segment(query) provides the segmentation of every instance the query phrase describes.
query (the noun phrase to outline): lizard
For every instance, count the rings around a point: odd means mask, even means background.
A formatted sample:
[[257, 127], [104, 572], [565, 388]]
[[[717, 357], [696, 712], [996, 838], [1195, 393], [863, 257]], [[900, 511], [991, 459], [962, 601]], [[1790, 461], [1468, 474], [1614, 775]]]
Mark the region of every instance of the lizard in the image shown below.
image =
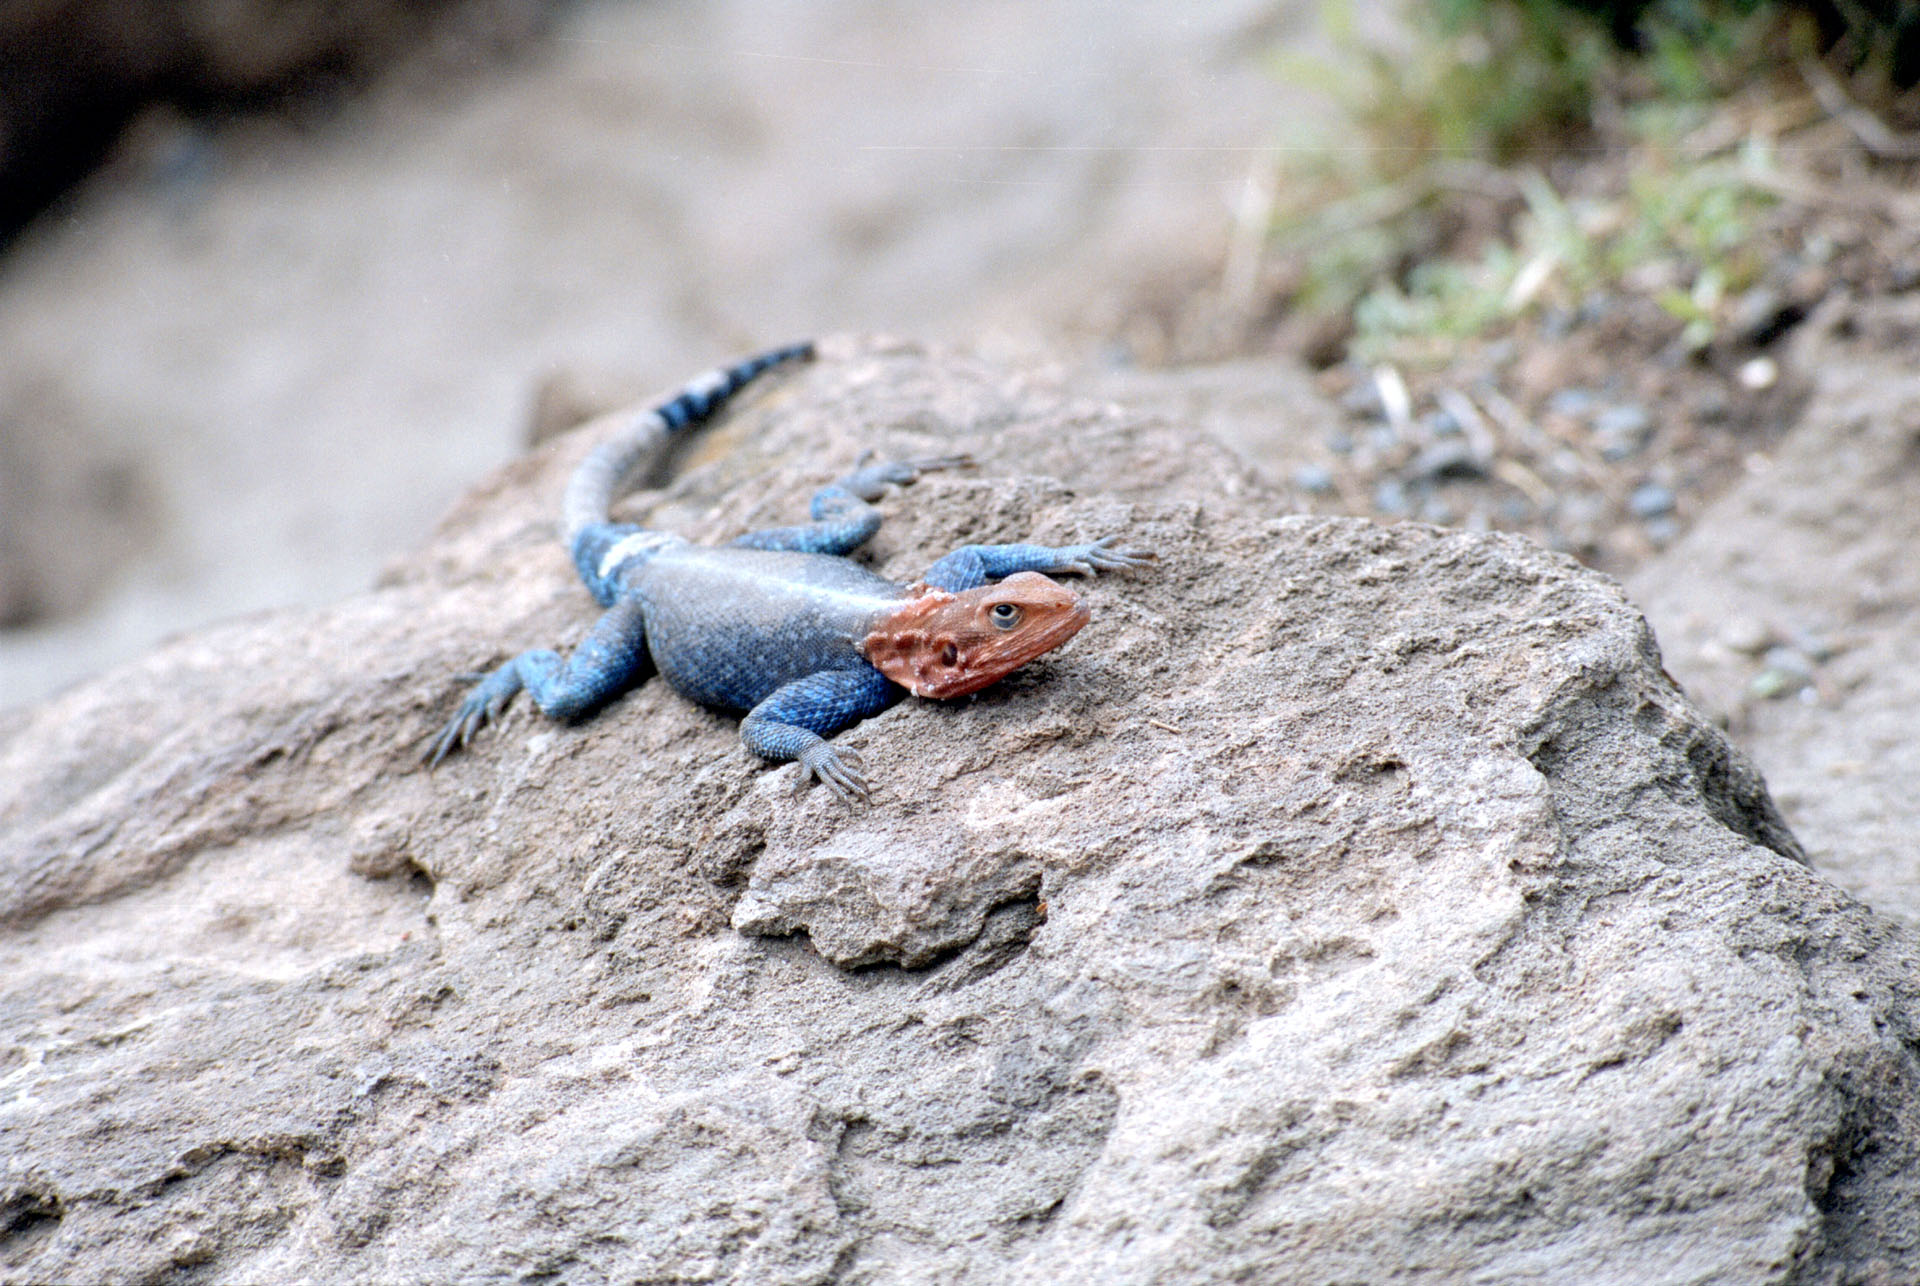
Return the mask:
[[676, 437], [713, 419], [739, 390], [769, 370], [814, 357], [811, 342], [779, 347], [703, 375], [596, 446], [573, 473], [562, 501], [562, 535], [578, 574], [604, 612], [567, 659], [548, 649], [526, 650], [481, 677], [423, 755], [431, 769], [499, 716], [522, 689], [549, 718], [578, 721], [643, 679], [649, 663], [681, 694], [705, 706], [742, 713], [740, 734], [746, 749], [768, 761], [794, 761], [847, 802], [867, 801], [871, 790], [859, 752], [830, 743], [831, 735], [894, 704], [904, 693], [945, 700], [978, 691], [1073, 637], [1091, 618], [1087, 604], [1051, 576], [1140, 567], [1155, 556], [1108, 537], [1076, 545], [966, 545], [942, 557], [911, 585], [889, 581], [848, 557], [877, 532], [883, 515], [873, 502], [925, 473], [971, 464], [961, 455], [872, 464], [870, 451], [844, 476], [814, 493], [808, 524], [752, 531], [718, 548], [611, 519], [610, 510], [627, 480], [656, 466]]

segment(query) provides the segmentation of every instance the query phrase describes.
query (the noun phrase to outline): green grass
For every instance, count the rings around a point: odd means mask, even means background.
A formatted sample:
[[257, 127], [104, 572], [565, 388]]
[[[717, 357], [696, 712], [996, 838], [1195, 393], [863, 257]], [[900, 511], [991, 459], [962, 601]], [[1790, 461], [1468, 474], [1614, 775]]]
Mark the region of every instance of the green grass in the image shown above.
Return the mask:
[[[1307, 313], [1351, 316], [1351, 354], [1364, 360], [1443, 360], [1460, 342], [1494, 331], [1546, 306], [1573, 308], [1596, 292], [1644, 293], [1679, 321], [1685, 343], [1699, 349], [1715, 338], [1729, 300], [1753, 281], [1762, 263], [1755, 237], [1777, 185], [1777, 160], [1760, 138], [1704, 153], [1685, 140], [1711, 116], [1715, 94], [1751, 75], [1765, 51], [1799, 39], [1784, 6], [1757, 0], [1651, 4], [1640, 26], [1642, 52], [1624, 52], [1604, 25], [1561, 0], [1441, 0], [1411, 13], [1412, 32], [1391, 51], [1360, 36], [1354, 0], [1323, 0], [1322, 17], [1332, 53], [1277, 63], [1277, 74], [1328, 94], [1349, 131], [1343, 139], [1321, 133], [1281, 185], [1292, 200], [1275, 218], [1274, 243], [1306, 264], [1293, 304]], [[1556, 156], [1610, 157], [1616, 181], [1602, 194], [1571, 195], [1547, 179]]]

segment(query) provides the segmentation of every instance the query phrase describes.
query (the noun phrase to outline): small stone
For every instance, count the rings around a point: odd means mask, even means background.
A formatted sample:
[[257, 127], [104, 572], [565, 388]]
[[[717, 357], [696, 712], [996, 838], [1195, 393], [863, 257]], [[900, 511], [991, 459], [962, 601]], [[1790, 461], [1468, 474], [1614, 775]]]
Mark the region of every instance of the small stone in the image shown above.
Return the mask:
[[1332, 493], [1335, 489], [1335, 480], [1331, 471], [1324, 466], [1314, 463], [1299, 465], [1292, 473], [1292, 482], [1296, 489], [1315, 495], [1324, 495]]
[[1813, 676], [1814, 662], [1796, 647], [1782, 645], [1768, 649], [1764, 657], [1764, 663], [1769, 670], [1774, 670], [1806, 680]]
[[1806, 686], [1807, 680], [1804, 676], [1795, 675], [1783, 670], [1769, 668], [1756, 675], [1749, 685], [1749, 690], [1752, 695], [1761, 699], [1772, 700], [1788, 696]]
[[1671, 490], [1656, 483], [1647, 483], [1635, 488], [1629, 499], [1628, 508], [1636, 518], [1649, 519], [1672, 513], [1676, 507], [1676, 498]]
[[1448, 440], [1431, 444], [1420, 451], [1410, 465], [1410, 472], [1417, 477], [1435, 479], [1449, 478], [1466, 479], [1483, 477], [1486, 469], [1465, 441]]
[[1738, 370], [1736, 378], [1741, 386], [1749, 391], [1758, 392], [1772, 387], [1779, 379], [1779, 367], [1771, 357], [1761, 356], [1747, 361]]
[[1832, 659], [1838, 649], [1826, 635], [1812, 632], [1796, 631], [1791, 638], [1792, 646], [1816, 663], [1824, 663]]
[[1664, 515], [1647, 520], [1643, 525], [1643, 533], [1657, 548], [1665, 548], [1678, 539], [1681, 533], [1681, 527], [1678, 521], [1670, 515]]
[[1348, 455], [1354, 450], [1355, 442], [1352, 435], [1343, 430], [1335, 429], [1327, 432], [1324, 436], [1324, 442], [1329, 451], [1339, 455]]
[[1636, 436], [1644, 434], [1651, 427], [1651, 418], [1645, 409], [1638, 405], [1630, 403], [1610, 405], [1602, 410], [1593, 418], [1593, 428], [1599, 434], [1611, 436]]
[[1463, 426], [1451, 411], [1443, 407], [1430, 413], [1424, 419], [1423, 424], [1428, 434], [1435, 438], [1457, 437], [1463, 433]]
[[1761, 619], [1750, 616], [1736, 616], [1729, 619], [1718, 632], [1719, 641], [1730, 650], [1749, 656], [1758, 656], [1777, 641], [1775, 634]]
[[1374, 418], [1384, 416], [1384, 408], [1377, 390], [1371, 379], [1361, 379], [1339, 399], [1343, 409], [1356, 418]]
[[1603, 458], [1612, 461], [1624, 460], [1640, 452], [1652, 423], [1647, 411], [1636, 404], [1626, 403], [1607, 407], [1594, 417], [1593, 428]]
[[1408, 511], [1409, 506], [1405, 488], [1397, 479], [1388, 478], [1380, 481], [1375, 488], [1373, 500], [1375, 509], [1382, 513], [1395, 516], [1404, 516]]
[[1757, 286], [1743, 293], [1731, 307], [1730, 327], [1734, 334], [1747, 341], [1761, 341], [1777, 328], [1784, 306], [1782, 296], [1777, 291], [1765, 286]]
[[1577, 419], [1583, 418], [1592, 412], [1598, 400], [1592, 392], [1578, 388], [1567, 388], [1556, 391], [1547, 401], [1547, 410], [1552, 413]]

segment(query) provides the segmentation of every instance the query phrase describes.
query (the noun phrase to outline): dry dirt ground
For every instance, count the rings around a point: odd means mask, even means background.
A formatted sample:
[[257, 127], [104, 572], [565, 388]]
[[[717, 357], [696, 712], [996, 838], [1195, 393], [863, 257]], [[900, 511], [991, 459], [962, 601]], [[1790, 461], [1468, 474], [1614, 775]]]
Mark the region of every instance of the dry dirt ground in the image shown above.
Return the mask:
[[[335, 601], [420, 540], [466, 486], [534, 434], [757, 345], [827, 330], [888, 331], [1076, 366], [1109, 397], [1187, 421], [1234, 446], [1304, 509], [1523, 529], [1624, 577], [1655, 621], [1672, 671], [1755, 755], [1820, 869], [1885, 911], [1920, 920], [1910, 791], [1914, 577], [1903, 569], [1916, 458], [1899, 305], [1912, 280], [1845, 266], [1886, 229], [1837, 191], [1825, 215], [1838, 266], [1817, 283], [1782, 281], [1793, 325], [1749, 337], [1781, 375], [1757, 393], [1738, 383], [1739, 362], [1676, 366], [1618, 315], [1561, 335], [1529, 332], [1506, 368], [1520, 423], [1573, 453], [1564, 479], [1475, 478], [1444, 442], [1378, 432], [1389, 416], [1351, 371], [1314, 376], [1273, 337], [1239, 334], [1198, 351], [1236, 359], [1166, 371], [1132, 368], [1155, 298], [1218, 289], [1249, 180], [1290, 115], [1315, 109], [1267, 71], [1266, 51], [1315, 38], [1306, 6], [1046, 3], [976, 5], [965, 22], [852, 0], [798, 10], [767, 0], [717, 4], [585, 4], [515, 62], [442, 86], [381, 89], [323, 119], [210, 128], [162, 117], [143, 121], [106, 170], [28, 234], [0, 269], [0, 608], [28, 622], [0, 634], [0, 706], [31, 702], [197, 623], [269, 606]], [[1617, 470], [1597, 437], [1606, 427], [1643, 438], [1650, 464]], [[1817, 344], [1796, 336], [1831, 301]], [[1436, 389], [1414, 386], [1423, 427]]]

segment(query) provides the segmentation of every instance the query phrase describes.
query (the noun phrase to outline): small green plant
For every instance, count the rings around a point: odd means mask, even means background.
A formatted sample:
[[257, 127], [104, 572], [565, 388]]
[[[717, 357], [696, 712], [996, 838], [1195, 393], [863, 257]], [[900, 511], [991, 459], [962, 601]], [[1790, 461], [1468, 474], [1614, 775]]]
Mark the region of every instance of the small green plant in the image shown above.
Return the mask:
[[[1752, 245], [1759, 215], [1770, 202], [1775, 160], [1762, 142], [1706, 156], [1683, 142], [1710, 114], [1706, 101], [1783, 31], [1781, 5], [1763, 0], [1689, 0], [1602, 6], [1615, 20], [1611, 28], [1567, 0], [1439, 0], [1410, 14], [1412, 37], [1390, 52], [1359, 37], [1353, 0], [1325, 0], [1321, 12], [1334, 55], [1288, 62], [1281, 74], [1329, 93], [1354, 133], [1346, 146], [1324, 140], [1281, 186], [1294, 200], [1275, 220], [1274, 242], [1306, 264], [1293, 304], [1308, 313], [1351, 315], [1356, 357], [1442, 358], [1458, 341], [1485, 333], [1549, 302], [1571, 308], [1598, 290], [1650, 296], [1682, 323], [1684, 342], [1698, 349], [1712, 341], [1731, 295], [1749, 285], [1760, 265]], [[1622, 180], [1602, 195], [1564, 195], [1544, 175], [1544, 164], [1579, 143], [1623, 157]], [[1644, 52], [1632, 57], [1617, 46], [1624, 21]], [[1602, 101], [1616, 106], [1604, 132], [1592, 123]]]
[[1647, 295], [1683, 324], [1683, 343], [1701, 349], [1716, 337], [1729, 299], [1754, 282], [1762, 263], [1754, 243], [1760, 215], [1774, 200], [1769, 184], [1775, 168], [1771, 150], [1753, 141], [1728, 160], [1687, 163], [1673, 152], [1638, 146], [1619, 193], [1569, 201], [1535, 170], [1520, 176], [1525, 212], [1514, 222], [1511, 241], [1494, 241], [1472, 256], [1436, 258], [1413, 267], [1402, 282], [1381, 282], [1355, 304], [1355, 354], [1365, 360], [1443, 358], [1452, 342], [1481, 335], [1550, 302], [1569, 309], [1596, 292]]

